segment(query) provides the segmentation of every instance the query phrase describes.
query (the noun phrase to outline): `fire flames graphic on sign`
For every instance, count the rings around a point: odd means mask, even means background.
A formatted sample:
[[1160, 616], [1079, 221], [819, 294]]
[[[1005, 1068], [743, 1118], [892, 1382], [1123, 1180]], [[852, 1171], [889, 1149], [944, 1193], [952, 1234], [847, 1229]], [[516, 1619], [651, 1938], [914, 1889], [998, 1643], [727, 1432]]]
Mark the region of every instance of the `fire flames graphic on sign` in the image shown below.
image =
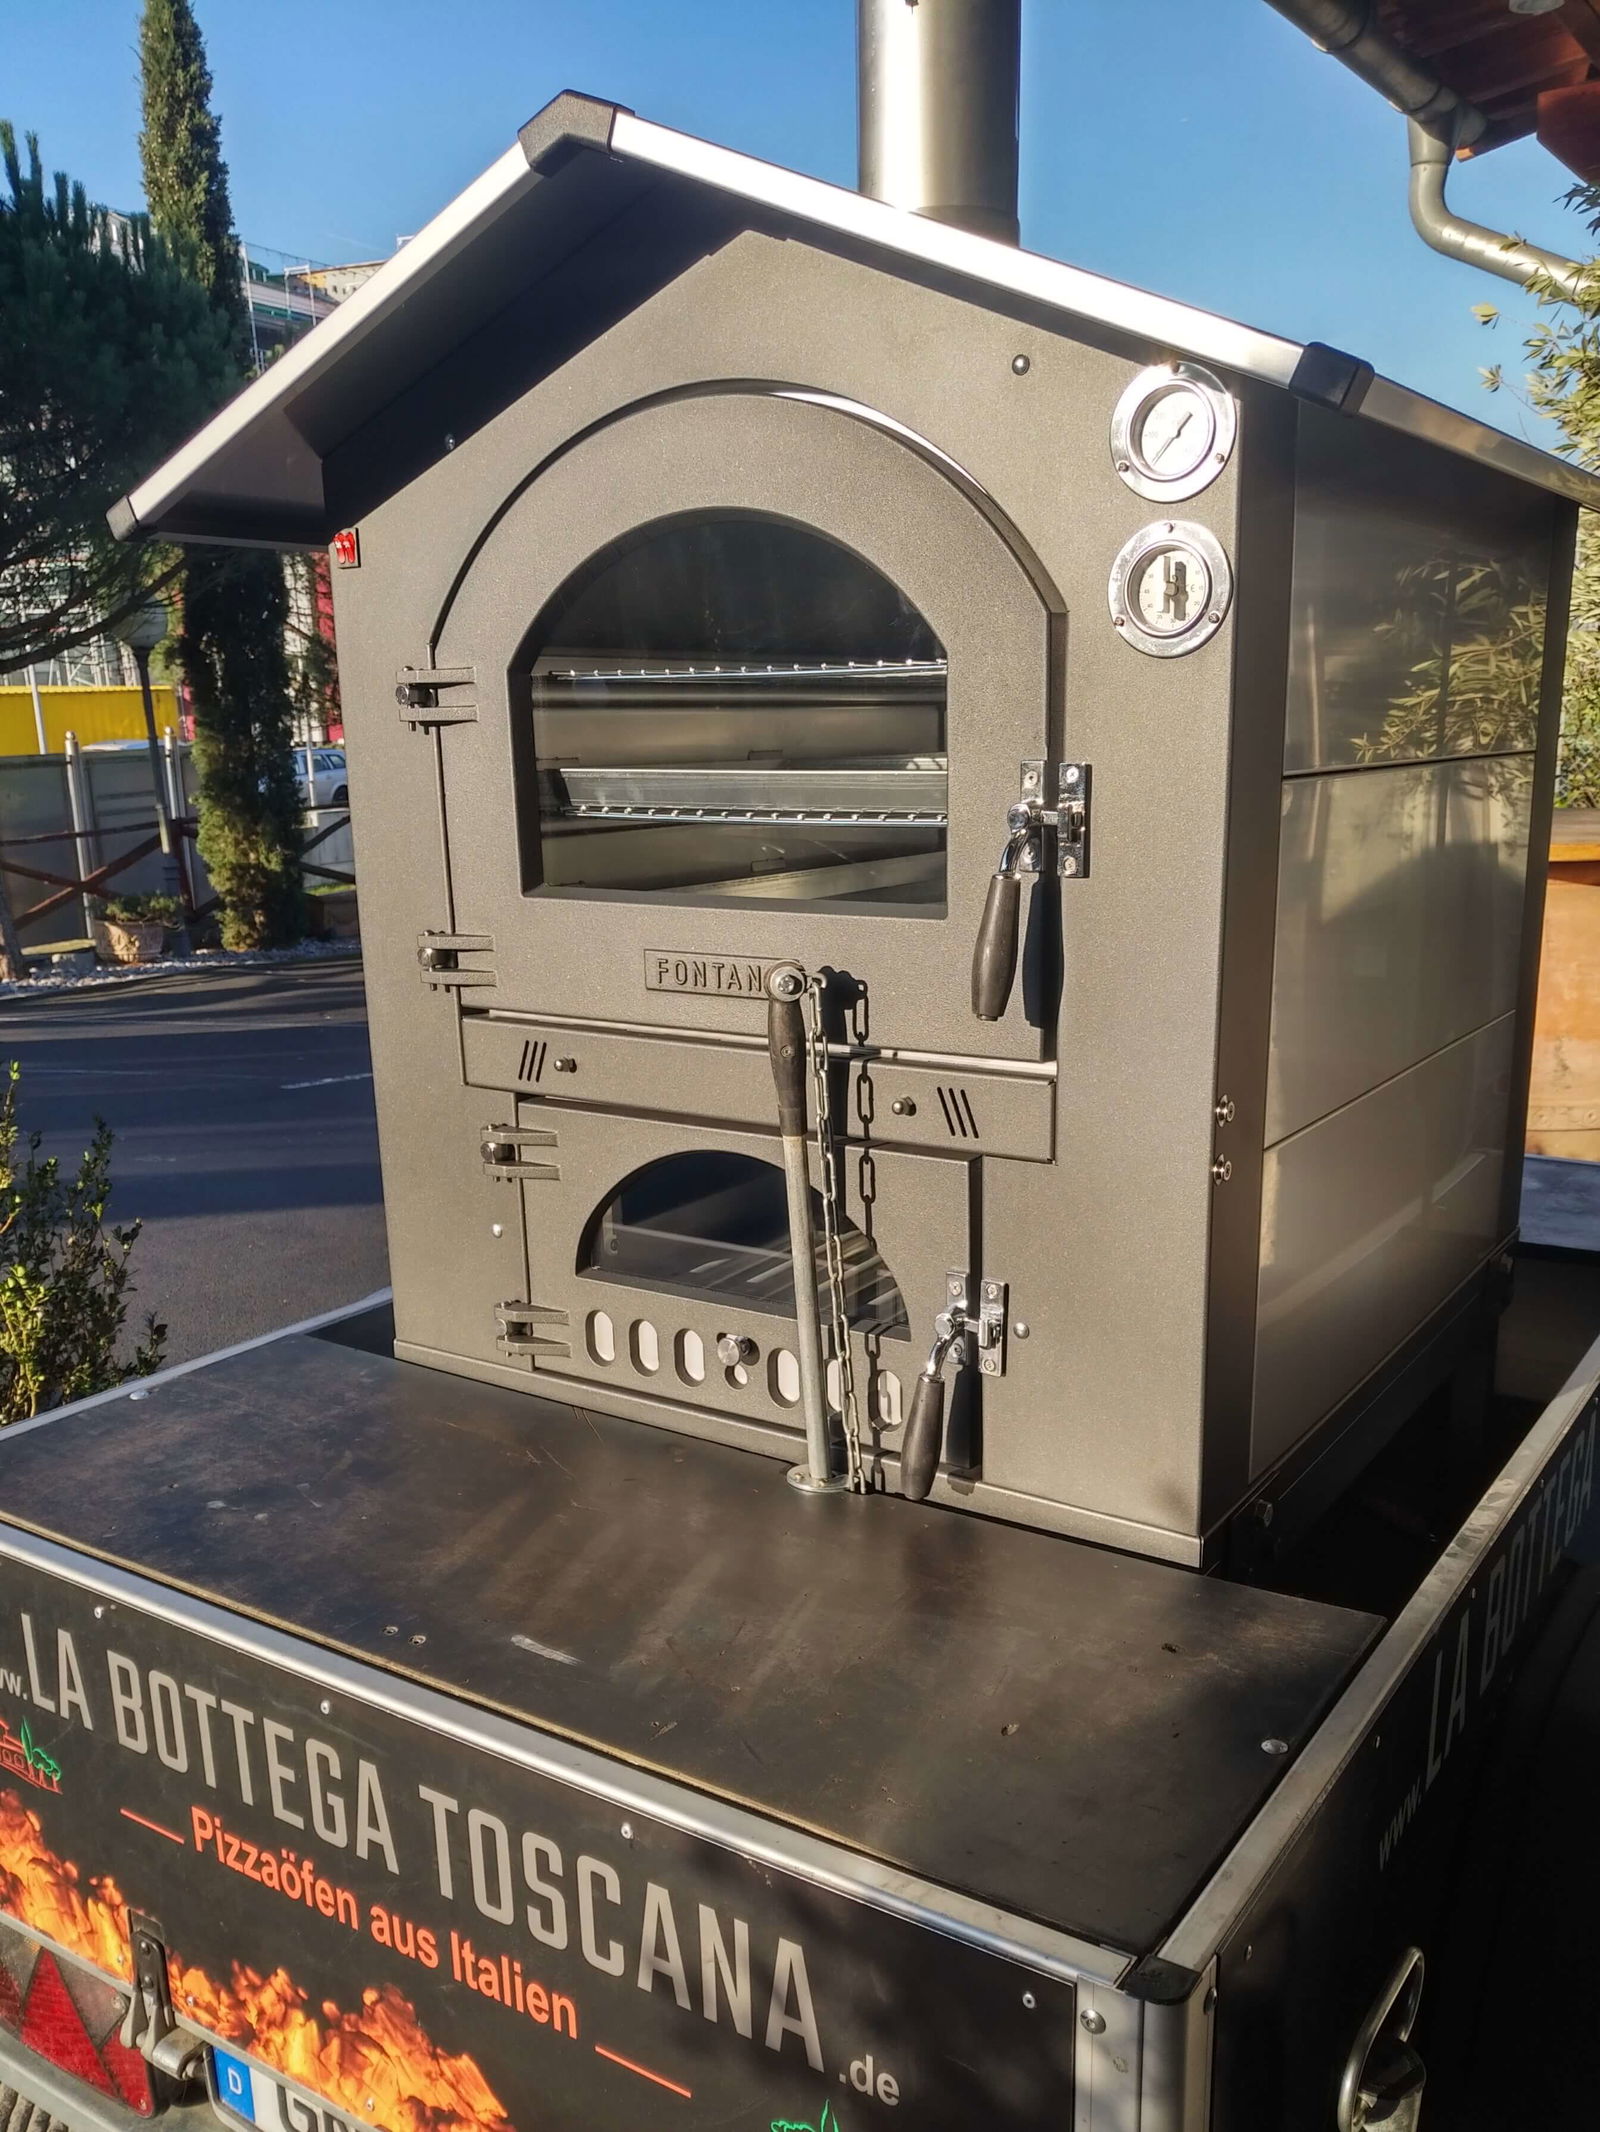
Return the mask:
[[[445, 2055], [429, 2038], [410, 2003], [393, 1985], [366, 1989], [359, 2009], [342, 2010], [330, 2000], [313, 2009], [306, 1994], [282, 1967], [266, 1977], [236, 1962], [227, 1985], [174, 1956], [172, 1989], [182, 2012], [213, 2034], [248, 2051], [260, 2063], [324, 2097], [342, 2114], [390, 2132], [512, 2132], [503, 2107], [473, 2057]], [[40, 1817], [11, 1792], [0, 1792], [0, 1910], [108, 1973], [128, 1977], [128, 1904], [110, 1876], [84, 1882], [77, 1866], [59, 1857], [45, 1841]]]

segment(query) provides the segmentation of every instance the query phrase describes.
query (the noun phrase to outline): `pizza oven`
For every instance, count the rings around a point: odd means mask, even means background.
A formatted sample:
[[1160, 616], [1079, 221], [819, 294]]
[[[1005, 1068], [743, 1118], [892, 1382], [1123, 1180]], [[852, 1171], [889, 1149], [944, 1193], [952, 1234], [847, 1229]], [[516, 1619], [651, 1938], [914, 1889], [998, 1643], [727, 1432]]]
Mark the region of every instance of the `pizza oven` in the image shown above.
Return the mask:
[[535, 1453], [541, 1400], [566, 1401], [766, 1458], [772, 1482], [890, 1492], [1199, 1563], [1313, 1476], [1354, 1472], [1417, 1401], [1489, 1350], [1512, 1236], [1574, 512], [1589, 478], [1393, 386], [1341, 351], [1279, 340], [1017, 251], [984, 201], [946, 221], [787, 174], [571, 96], [533, 119], [510, 154], [242, 400], [212, 451], [132, 496], [127, 519], [181, 538], [341, 539], [334, 577], [400, 1355], [524, 1391]]

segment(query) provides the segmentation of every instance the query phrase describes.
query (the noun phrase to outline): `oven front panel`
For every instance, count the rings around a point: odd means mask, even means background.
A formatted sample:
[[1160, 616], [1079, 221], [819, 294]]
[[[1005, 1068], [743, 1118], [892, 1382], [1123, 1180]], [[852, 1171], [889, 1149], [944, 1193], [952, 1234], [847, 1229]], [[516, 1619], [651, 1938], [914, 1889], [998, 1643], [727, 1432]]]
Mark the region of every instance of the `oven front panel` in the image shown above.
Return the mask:
[[779, 959], [835, 973], [858, 1040], [960, 1056], [1038, 1059], [1046, 1049], [1038, 984], [1019, 982], [1001, 1022], [978, 1022], [969, 1002], [972, 945], [1025, 763], [1047, 755], [1055, 630], [1035, 574], [953, 472], [864, 418], [766, 391], [725, 391], [646, 405], [557, 455], [489, 527], [431, 646], [438, 669], [473, 669], [477, 718], [444, 731], [440, 751], [454, 927], [489, 940], [495, 1006], [642, 1027], [759, 1031], [764, 1025], [761, 973]]
[[[548, 1175], [521, 1184], [528, 1248], [529, 1302], [539, 1310], [535, 1375], [587, 1402], [632, 1409], [641, 1399], [760, 1432], [768, 1448], [800, 1450], [803, 1442], [791, 1263], [780, 1151], [775, 1133], [720, 1130], [525, 1100], [517, 1105], [518, 1125], [550, 1136], [526, 1153]], [[845, 1292], [863, 1420], [890, 1451], [952, 1269], [967, 1270], [971, 1245], [973, 1160], [849, 1146], [839, 1148]], [[830, 1403], [840, 1405], [837, 1363], [829, 1368]]]

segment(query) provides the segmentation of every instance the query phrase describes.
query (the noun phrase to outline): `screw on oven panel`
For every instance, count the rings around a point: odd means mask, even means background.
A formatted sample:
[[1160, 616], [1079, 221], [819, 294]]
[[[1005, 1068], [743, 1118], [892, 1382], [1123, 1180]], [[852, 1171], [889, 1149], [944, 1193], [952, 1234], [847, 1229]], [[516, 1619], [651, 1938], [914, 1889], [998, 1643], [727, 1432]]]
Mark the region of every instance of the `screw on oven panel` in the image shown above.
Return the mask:
[[498, 1238], [502, 1236], [504, 1232], [503, 1224], [496, 1222], [490, 1225], [490, 1233], [492, 1237]]
[[332, 1711], [332, 1704], [331, 1699], [323, 1698], [319, 1704], [319, 1713], [325, 1716], [331, 1715]]
[[1011, 367], [1014, 375], [1021, 376], [1027, 375], [1031, 368], [1031, 360], [1027, 355], [1019, 353], [1012, 358]]
[[1080, 2016], [1080, 2024], [1086, 2032], [1092, 2035], [1104, 2034], [1107, 2024], [1104, 2015], [1093, 2009], [1087, 2009]]
[[620, 1834], [623, 1840], [632, 1841], [634, 1832], [630, 1822], [624, 1821], [620, 1826]]
[[757, 1359], [759, 1350], [755, 1341], [747, 1335], [726, 1332], [718, 1338], [716, 1345], [717, 1358], [726, 1367], [731, 1368], [752, 1363]]
[[571, 1056], [559, 1056], [553, 1062], [553, 1069], [556, 1073], [569, 1074], [576, 1072], [577, 1068], [577, 1060]]
[[1230, 1096], [1222, 1095], [1216, 1102], [1214, 1114], [1218, 1125], [1227, 1125], [1232, 1123], [1236, 1116], [1236, 1104]]
[[1224, 1183], [1231, 1179], [1233, 1168], [1230, 1158], [1217, 1158], [1211, 1166], [1211, 1173], [1215, 1182]]
[[1280, 1738], [1269, 1737], [1261, 1741], [1262, 1751], [1274, 1757], [1286, 1755], [1289, 1751], [1288, 1743]]
[[917, 1105], [914, 1099], [906, 1097], [900, 1097], [895, 1099], [891, 1105], [891, 1111], [895, 1116], [910, 1117], [916, 1115]]
[[1024, 1320], [1015, 1320], [1012, 1326], [1013, 1337], [1020, 1341], [1026, 1341], [1031, 1335], [1031, 1324]]

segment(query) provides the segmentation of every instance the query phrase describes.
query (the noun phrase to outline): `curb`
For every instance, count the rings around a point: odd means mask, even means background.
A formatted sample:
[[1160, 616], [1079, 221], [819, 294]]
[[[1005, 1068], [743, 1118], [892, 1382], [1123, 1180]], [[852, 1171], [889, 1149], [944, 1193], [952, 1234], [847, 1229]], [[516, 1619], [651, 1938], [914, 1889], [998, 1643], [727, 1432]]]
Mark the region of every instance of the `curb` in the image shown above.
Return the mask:
[[250, 969], [292, 967], [330, 962], [361, 962], [359, 942], [340, 942], [278, 950], [221, 952], [78, 976], [38, 977], [16, 982], [0, 982], [0, 1000], [24, 1000], [103, 990], [161, 978], [227, 974]]

